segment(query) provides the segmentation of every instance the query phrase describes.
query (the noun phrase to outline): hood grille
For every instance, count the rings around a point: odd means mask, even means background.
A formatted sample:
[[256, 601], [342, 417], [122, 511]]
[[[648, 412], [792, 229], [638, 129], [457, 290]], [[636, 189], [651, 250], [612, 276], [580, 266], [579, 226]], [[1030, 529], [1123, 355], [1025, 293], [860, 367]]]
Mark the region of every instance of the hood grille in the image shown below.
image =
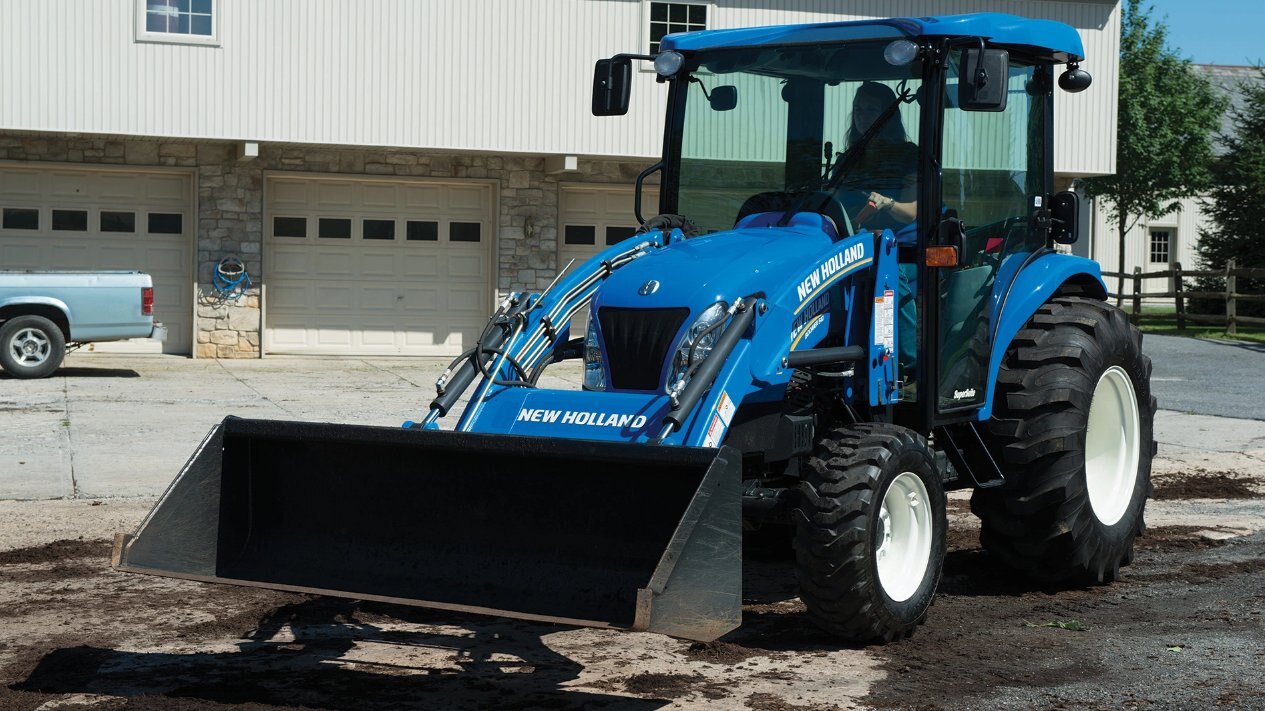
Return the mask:
[[598, 311], [598, 320], [606, 352], [612, 387], [618, 389], [651, 391], [658, 389], [666, 358], [674, 340], [689, 312], [686, 307], [654, 309], [603, 307]]

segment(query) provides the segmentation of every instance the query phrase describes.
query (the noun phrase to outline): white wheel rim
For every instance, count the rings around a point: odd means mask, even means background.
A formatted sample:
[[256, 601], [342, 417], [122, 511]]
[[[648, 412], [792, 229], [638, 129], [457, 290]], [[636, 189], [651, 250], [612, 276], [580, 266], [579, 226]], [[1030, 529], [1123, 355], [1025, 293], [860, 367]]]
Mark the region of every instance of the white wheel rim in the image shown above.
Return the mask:
[[896, 602], [902, 602], [912, 597], [923, 581], [930, 558], [934, 523], [927, 489], [919, 477], [911, 472], [904, 472], [895, 478], [884, 493], [879, 513], [878, 538], [875, 554], [879, 582], [889, 598]]
[[10, 341], [10, 352], [16, 362], [22, 365], [32, 367], [43, 364], [51, 355], [51, 343], [46, 334], [35, 328], [26, 328], [17, 332]]
[[1136, 481], [1141, 448], [1138, 403], [1132, 383], [1124, 368], [1112, 365], [1100, 378], [1095, 388], [1088, 417], [1085, 450], [1085, 469], [1088, 494], [1092, 510], [1099, 521], [1105, 525], [1114, 525], [1124, 516], [1132, 497]]

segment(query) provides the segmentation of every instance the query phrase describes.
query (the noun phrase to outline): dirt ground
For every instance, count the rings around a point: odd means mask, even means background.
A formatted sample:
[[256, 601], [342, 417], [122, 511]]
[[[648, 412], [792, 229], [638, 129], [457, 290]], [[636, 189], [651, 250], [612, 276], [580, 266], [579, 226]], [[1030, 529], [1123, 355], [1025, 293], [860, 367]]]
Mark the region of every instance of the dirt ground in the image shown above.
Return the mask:
[[789, 562], [775, 558], [752, 561], [747, 570], [743, 626], [716, 644], [700, 645], [657, 635], [582, 629], [115, 573], [108, 568], [111, 533], [132, 530], [152, 500], [0, 502], [0, 709], [295, 709], [479, 708], [648, 709], [702, 706], [767, 710], [854, 708], [950, 709], [965, 708], [1265, 708], [1265, 532], [1265, 480], [1241, 473], [1193, 469], [1159, 475], [1147, 516], [1152, 525], [1120, 582], [1108, 587], [1051, 592], [1017, 579], [978, 548], [976, 523], [961, 493], [951, 499], [952, 530], [943, 583], [928, 623], [909, 640], [885, 647], [843, 648], [804, 621]]

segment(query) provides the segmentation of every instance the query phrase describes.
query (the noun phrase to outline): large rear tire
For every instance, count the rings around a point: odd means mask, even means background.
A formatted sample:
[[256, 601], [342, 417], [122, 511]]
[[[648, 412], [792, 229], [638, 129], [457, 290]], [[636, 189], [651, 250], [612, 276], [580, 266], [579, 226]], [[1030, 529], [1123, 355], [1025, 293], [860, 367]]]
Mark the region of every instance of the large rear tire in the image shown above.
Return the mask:
[[1095, 299], [1061, 296], [1044, 305], [1015, 337], [998, 374], [993, 416], [985, 428], [985, 437], [1007, 481], [1000, 487], [975, 491], [971, 509], [982, 520], [981, 544], [1001, 560], [1037, 580], [1049, 583], [1106, 584], [1116, 580], [1120, 567], [1132, 562], [1134, 539], [1144, 531], [1144, 505], [1151, 492], [1150, 471], [1154, 451], [1153, 424], [1156, 402], [1150, 391], [1151, 360], [1141, 350], [1142, 336], [1120, 310]]
[[888, 642], [908, 636], [924, 621], [940, 579], [945, 554], [947, 521], [944, 489], [925, 439], [905, 428], [878, 422], [831, 430], [819, 443], [815, 457], [810, 458], [800, 487], [801, 499], [793, 514], [796, 524], [795, 550], [801, 597], [811, 618], [821, 629], [857, 643]]
[[0, 365], [11, 377], [25, 379], [47, 377], [57, 370], [65, 356], [65, 338], [59, 327], [51, 321], [41, 316], [27, 315], [13, 318], [0, 325]]

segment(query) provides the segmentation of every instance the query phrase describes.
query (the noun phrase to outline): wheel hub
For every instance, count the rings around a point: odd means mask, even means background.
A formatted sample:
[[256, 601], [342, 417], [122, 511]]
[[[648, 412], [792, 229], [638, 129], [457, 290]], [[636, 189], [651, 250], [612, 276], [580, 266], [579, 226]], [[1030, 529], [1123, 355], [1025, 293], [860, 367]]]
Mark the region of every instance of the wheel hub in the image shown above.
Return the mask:
[[904, 472], [896, 477], [884, 492], [875, 528], [875, 558], [879, 581], [888, 597], [897, 602], [908, 600], [920, 587], [930, 561], [932, 534], [934, 524], [927, 490], [921, 479], [913, 472]]
[[1130, 378], [1121, 366], [1111, 366], [1100, 378], [1095, 388], [1086, 425], [1085, 466], [1086, 485], [1092, 510], [1100, 522], [1109, 526], [1121, 520], [1128, 508], [1135, 488], [1141, 451], [1140, 432], [1140, 417], [1136, 395]]
[[51, 354], [50, 344], [46, 336], [42, 333], [33, 329], [24, 329], [14, 336], [11, 347], [14, 358], [23, 364], [35, 366], [44, 362]]

